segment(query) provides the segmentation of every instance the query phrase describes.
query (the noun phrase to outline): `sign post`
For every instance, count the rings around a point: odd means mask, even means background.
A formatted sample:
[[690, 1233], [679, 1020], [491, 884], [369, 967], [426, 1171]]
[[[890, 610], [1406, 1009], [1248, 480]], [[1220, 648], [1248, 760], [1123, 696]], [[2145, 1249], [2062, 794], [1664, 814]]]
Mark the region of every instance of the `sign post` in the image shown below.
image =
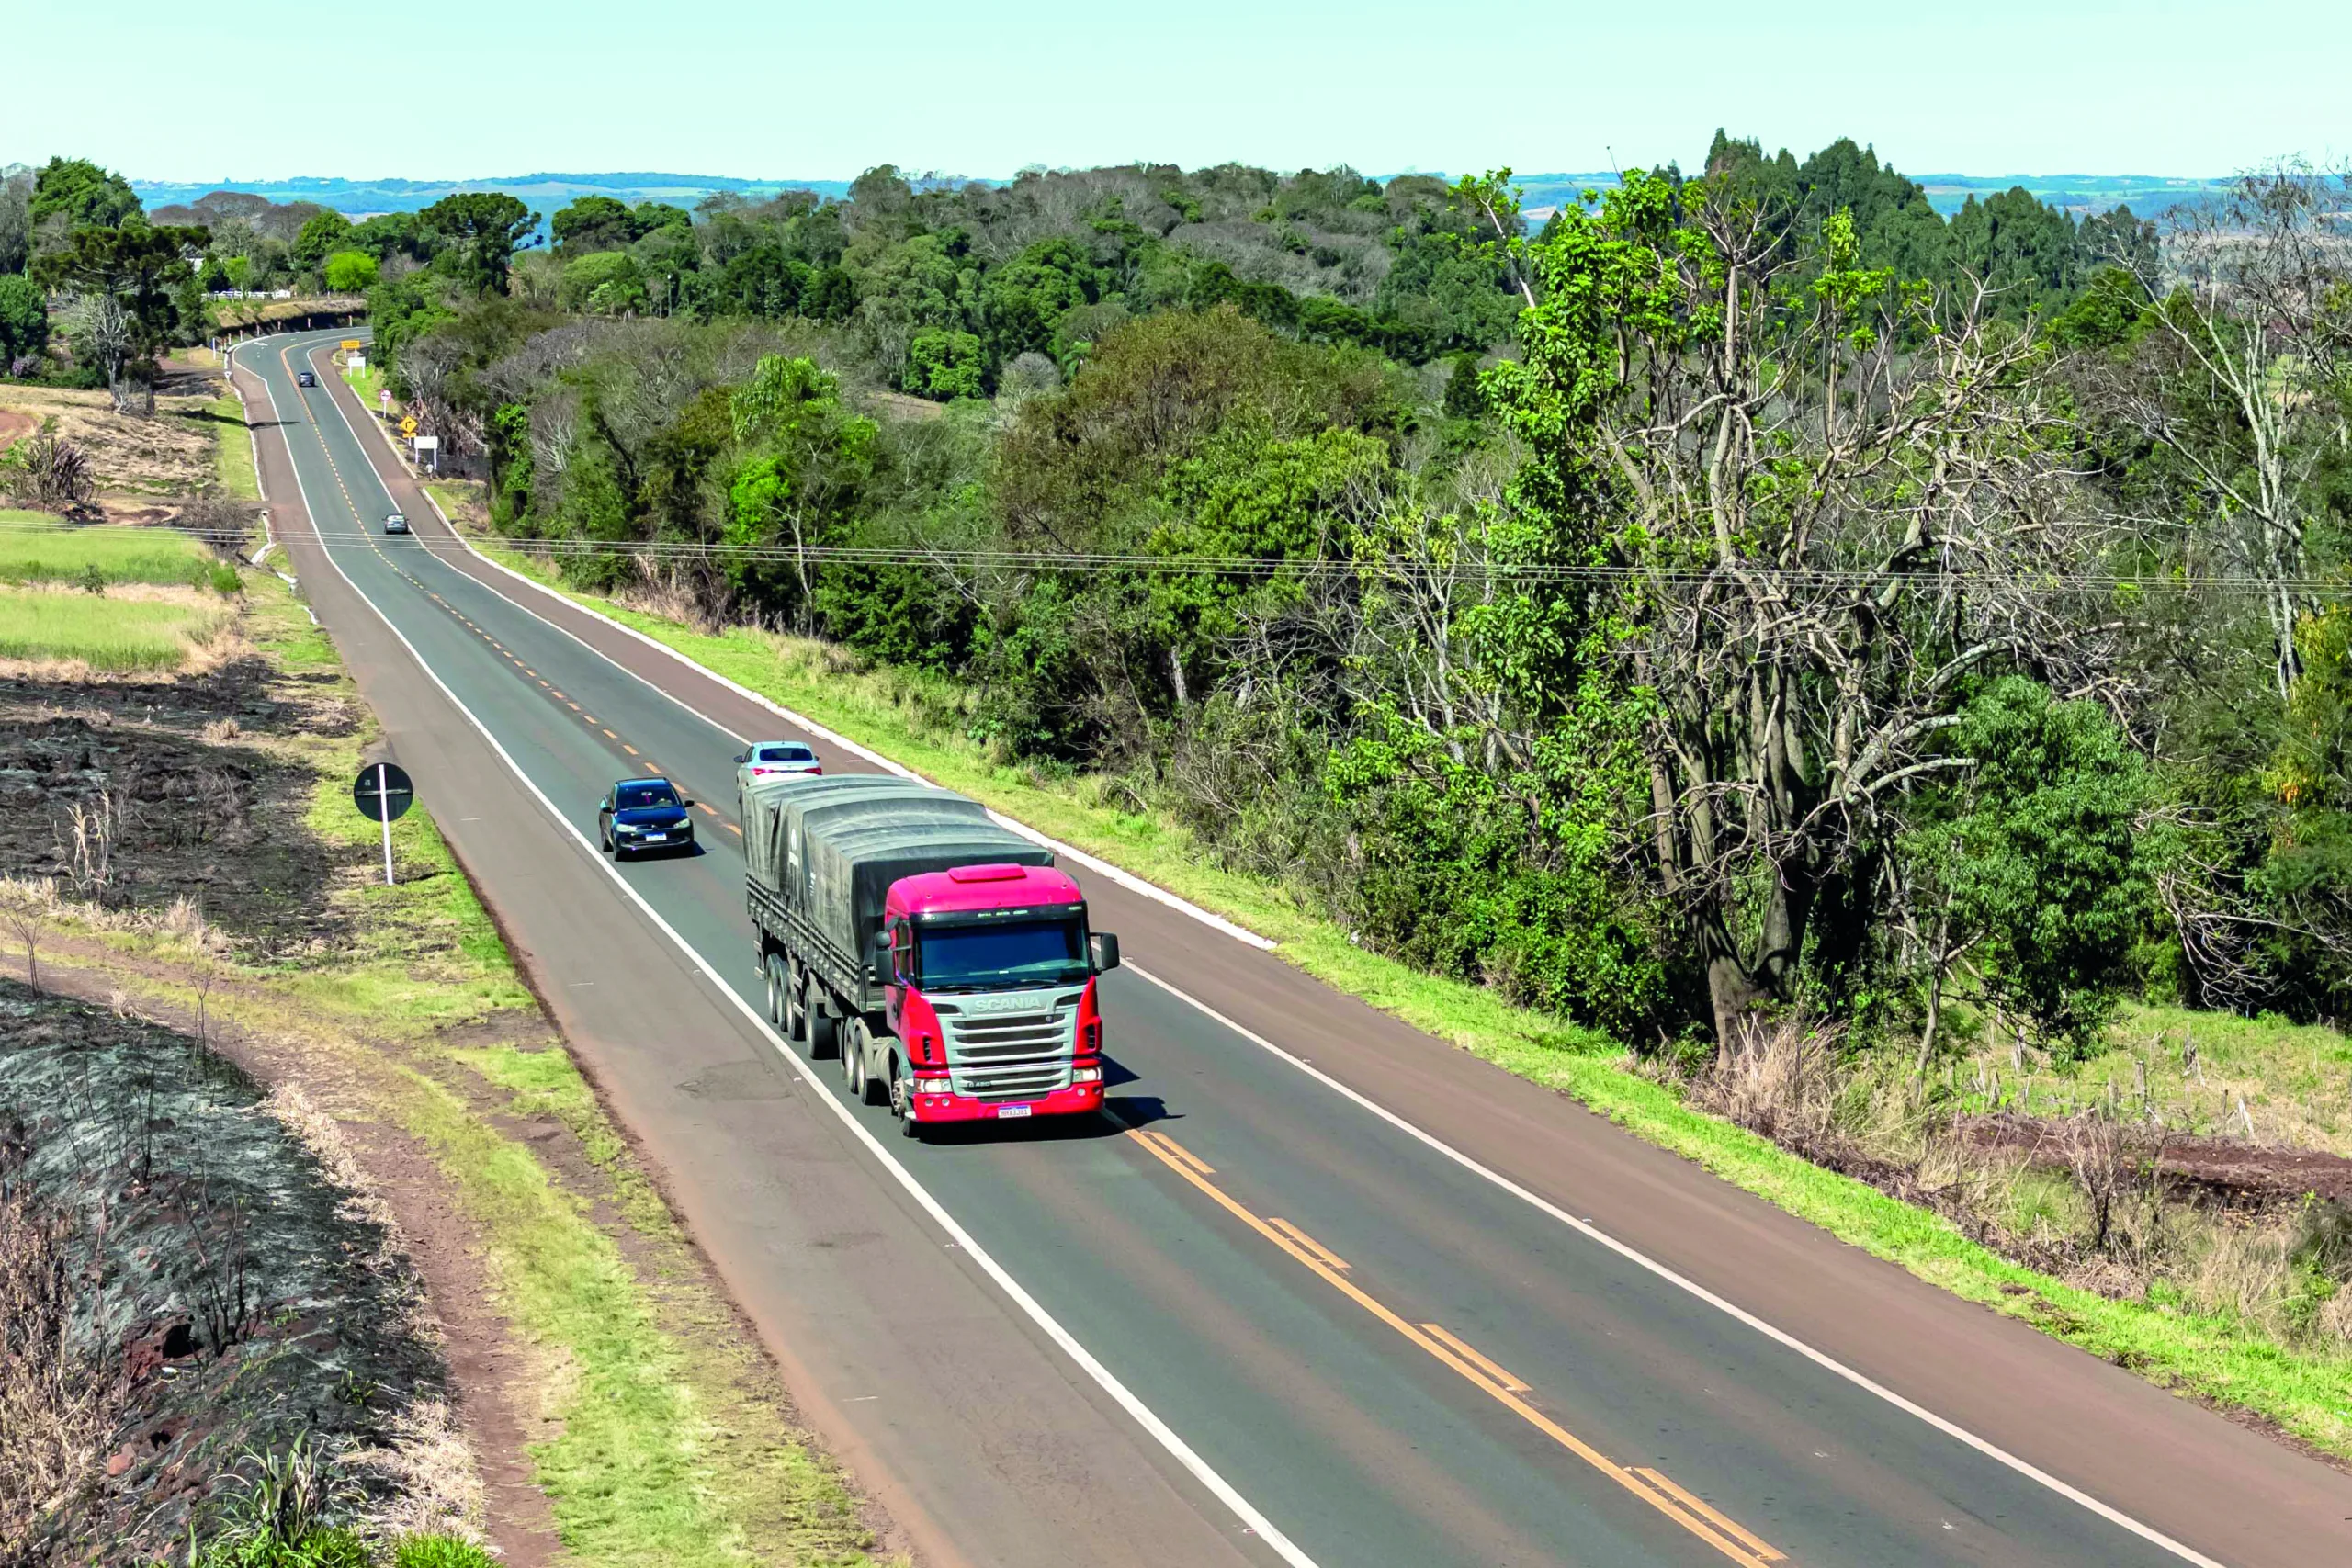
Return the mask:
[[390, 828], [391, 821], [405, 814], [413, 801], [413, 786], [408, 775], [397, 765], [380, 761], [362, 770], [353, 786], [355, 802], [362, 815], [381, 824], [385, 883], [390, 886], [394, 881]]

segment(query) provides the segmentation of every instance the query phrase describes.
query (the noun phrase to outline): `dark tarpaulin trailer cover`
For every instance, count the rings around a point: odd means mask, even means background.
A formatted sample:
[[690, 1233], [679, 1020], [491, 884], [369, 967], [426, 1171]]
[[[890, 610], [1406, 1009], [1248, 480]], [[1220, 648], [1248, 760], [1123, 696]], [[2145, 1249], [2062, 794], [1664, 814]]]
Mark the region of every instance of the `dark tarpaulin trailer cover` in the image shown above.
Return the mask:
[[845, 957], [855, 963], [879, 923], [888, 886], [903, 877], [978, 863], [1052, 866], [1052, 852], [989, 821], [985, 807], [962, 795], [918, 781], [888, 775], [837, 775], [764, 780], [746, 795], [745, 846], [750, 877], [776, 893]]

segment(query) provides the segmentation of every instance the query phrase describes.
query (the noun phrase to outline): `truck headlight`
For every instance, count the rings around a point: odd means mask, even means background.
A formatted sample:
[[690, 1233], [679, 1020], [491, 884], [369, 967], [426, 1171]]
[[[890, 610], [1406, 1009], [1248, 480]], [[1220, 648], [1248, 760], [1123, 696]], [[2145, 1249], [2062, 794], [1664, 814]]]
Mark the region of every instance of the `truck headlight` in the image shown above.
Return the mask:
[[1080, 1085], [1101, 1082], [1102, 1077], [1102, 1069], [1098, 1066], [1076, 1067], [1072, 1076], [1073, 1084]]
[[919, 1077], [914, 1080], [915, 1091], [920, 1094], [942, 1095], [953, 1092], [952, 1079], [948, 1077]]

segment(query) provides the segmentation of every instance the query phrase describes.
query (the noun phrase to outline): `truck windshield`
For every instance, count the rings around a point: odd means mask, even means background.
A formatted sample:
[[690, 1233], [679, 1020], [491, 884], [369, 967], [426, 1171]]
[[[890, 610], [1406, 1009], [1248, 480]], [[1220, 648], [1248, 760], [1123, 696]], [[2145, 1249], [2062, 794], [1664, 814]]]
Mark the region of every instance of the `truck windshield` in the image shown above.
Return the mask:
[[921, 985], [926, 989], [956, 989], [1019, 984], [1049, 985], [1070, 983], [1085, 977], [1089, 969], [1079, 920], [1073, 919], [993, 922], [919, 928]]

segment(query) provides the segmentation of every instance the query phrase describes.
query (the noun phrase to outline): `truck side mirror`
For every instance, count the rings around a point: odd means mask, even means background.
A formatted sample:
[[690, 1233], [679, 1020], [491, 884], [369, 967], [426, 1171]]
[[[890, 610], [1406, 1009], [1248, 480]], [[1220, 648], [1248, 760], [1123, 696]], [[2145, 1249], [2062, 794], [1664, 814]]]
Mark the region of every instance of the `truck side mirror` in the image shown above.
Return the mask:
[[1114, 934], [1106, 932], [1094, 932], [1090, 934], [1089, 942], [1093, 968], [1099, 973], [1119, 968], [1120, 964], [1119, 938]]
[[878, 979], [886, 983], [893, 982], [894, 976], [891, 951], [891, 940], [888, 930], [876, 931], [869, 945], [869, 956], [872, 971]]

